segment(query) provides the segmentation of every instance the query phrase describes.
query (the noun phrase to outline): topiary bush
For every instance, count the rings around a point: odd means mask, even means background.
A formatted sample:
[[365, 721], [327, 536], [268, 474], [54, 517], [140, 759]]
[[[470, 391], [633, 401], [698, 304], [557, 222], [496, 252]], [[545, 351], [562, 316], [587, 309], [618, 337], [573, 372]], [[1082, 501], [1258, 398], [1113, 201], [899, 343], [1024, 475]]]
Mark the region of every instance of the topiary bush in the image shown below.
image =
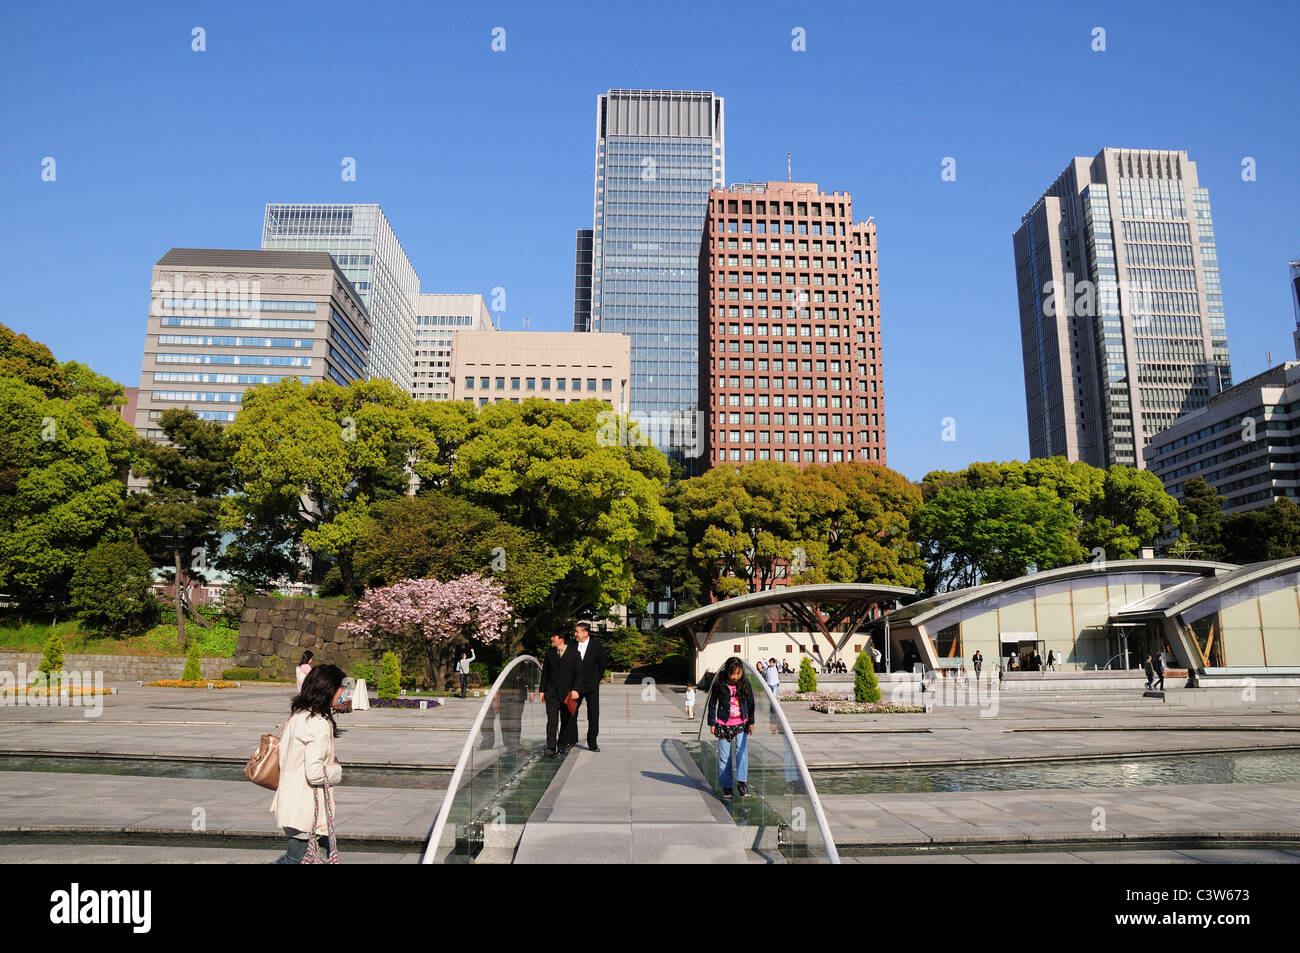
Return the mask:
[[854, 674], [854, 698], [857, 703], [873, 703], [881, 701], [881, 693], [872, 657], [867, 650], [859, 653], [853, 668]]
[[120, 635], [133, 634], [150, 628], [160, 619], [161, 607], [152, 591], [152, 564], [146, 553], [133, 542], [103, 542], [89, 551], [80, 562], [69, 585], [70, 603], [79, 620], [88, 630], [105, 634]]
[[38, 665], [38, 672], [45, 677], [46, 683], [51, 687], [57, 687], [61, 680], [60, 676], [64, 663], [64, 645], [62, 639], [56, 635], [52, 635], [46, 644], [42, 658]]
[[249, 667], [236, 667], [223, 671], [222, 675], [222, 679], [235, 681], [256, 680], [258, 673], [258, 669]]
[[378, 683], [378, 696], [382, 699], [400, 698], [401, 680], [401, 670], [400, 659], [396, 653], [389, 651], [383, 654], [381, 661], [381, 672]]
[[186, 661], [181, 679], [183, 681], [197, 681], [202, 679], [200, 649], [197, 639], [190, 642], [186, 657]]
[[798, 692], [813, 692], [817, 690], [817, 678], [810, 659], [805, 655], [801, 661], [799, 668], [798, 681]]

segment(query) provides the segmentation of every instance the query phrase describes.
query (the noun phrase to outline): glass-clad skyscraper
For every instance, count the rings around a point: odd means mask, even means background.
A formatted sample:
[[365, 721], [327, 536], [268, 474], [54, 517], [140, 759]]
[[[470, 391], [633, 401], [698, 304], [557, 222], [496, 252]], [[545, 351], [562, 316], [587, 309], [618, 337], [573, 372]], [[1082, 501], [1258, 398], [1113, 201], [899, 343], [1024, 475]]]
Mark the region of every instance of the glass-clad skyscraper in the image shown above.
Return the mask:
[[[598, 98], [589, 328], [592, 332], [620, 332], [631, 337], [631, 413], [648, 415], [651, 437], [659, 448], [680, 459], [692, 472], [701, 442], [695, 435], [679, 436], [667, 421], [681, 414], [693, 429], [698, 409], [699, 321], [699, 258], [710, 189], [723, 186], [725, 171], [723, 99], [710, 92], [612, 90]], [[575, 330], [582, 326], [581, 304], [575, 304]]]
[[1180, 416], [1205, 407], [1210, 398], [1232, 385], [1214, 228], [1207, 190], [1198, 185], [1196, 167], [1184, 151], [1105, 149], [1093, 158], [1075, 158], [1027, 213], [1013, 237], [1015, 255], [1031, 457], [1064, 456], [1100, 467], [1144, 465], [1143, 448]]
[[378, 204], [267, 204], [265, 213], [262, 249], [328, 251], [351, 282], [370, 313], [372, 333], [367, 371], [370, 377], [383, 377], [411, 393], [417, 306], [420, 292], [419, 277]]

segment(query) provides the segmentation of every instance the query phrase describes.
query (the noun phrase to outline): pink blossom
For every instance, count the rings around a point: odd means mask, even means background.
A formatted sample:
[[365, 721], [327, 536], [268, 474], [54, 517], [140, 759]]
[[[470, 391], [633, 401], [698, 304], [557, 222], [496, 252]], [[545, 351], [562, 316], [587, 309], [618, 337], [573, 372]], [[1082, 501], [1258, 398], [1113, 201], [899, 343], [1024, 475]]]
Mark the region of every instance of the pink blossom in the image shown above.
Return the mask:
[[421, 637], [432, 643], [440, 643], [462, 635], [487, 643], [500, 639], [512, 622], [510, 606], [504, 597], [504, 587], [497, 581], [478, 574], [468, 574], [444, 583], [432, 578], [401, 580], [389, 586], [368, 590], [359, 602], [353, 619], [339, 626], [340, 630], [363, 639], [391, 636]]

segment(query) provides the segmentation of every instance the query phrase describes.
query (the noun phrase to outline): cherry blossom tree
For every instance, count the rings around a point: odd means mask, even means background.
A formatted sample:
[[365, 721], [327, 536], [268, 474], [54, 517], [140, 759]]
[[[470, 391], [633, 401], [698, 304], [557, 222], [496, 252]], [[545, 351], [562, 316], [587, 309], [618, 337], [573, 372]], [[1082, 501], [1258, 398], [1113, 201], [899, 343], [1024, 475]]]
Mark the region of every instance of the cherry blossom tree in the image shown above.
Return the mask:
[[357, 606], [354, 619], [339, 626], [341, 631], [363, 640], [376, 640], [406, 655], [420, 654], [426, 657], [435, 688], [444, 686], [449, 664], [458, 649], [469, 644], [471, 639], [484, 643], [500, 640], [514, 622], [501, 582], [472, 572], [443, 583], [435, 578], [405, 579], [384, 587], [367, 590]]

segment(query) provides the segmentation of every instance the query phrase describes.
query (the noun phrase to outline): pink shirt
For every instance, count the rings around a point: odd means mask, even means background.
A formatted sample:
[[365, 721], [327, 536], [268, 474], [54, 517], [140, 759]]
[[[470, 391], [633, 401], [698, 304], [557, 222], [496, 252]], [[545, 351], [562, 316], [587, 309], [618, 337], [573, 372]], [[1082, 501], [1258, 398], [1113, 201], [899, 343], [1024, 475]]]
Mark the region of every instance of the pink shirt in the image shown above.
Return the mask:
[[297, 667], [296, 672], [297, 688], [300, 692], [304, 681], [311, 670], [311, 665], [308, 663], [304, 663]]
[[718, 722], [718, 724], [726, 726], [732, 726], [744, 724], [745, 720], [742, 716], [741, 712], [737, 685], [728, 684], [727, 687], [729, 694], [729, 704], [728, 717]]

